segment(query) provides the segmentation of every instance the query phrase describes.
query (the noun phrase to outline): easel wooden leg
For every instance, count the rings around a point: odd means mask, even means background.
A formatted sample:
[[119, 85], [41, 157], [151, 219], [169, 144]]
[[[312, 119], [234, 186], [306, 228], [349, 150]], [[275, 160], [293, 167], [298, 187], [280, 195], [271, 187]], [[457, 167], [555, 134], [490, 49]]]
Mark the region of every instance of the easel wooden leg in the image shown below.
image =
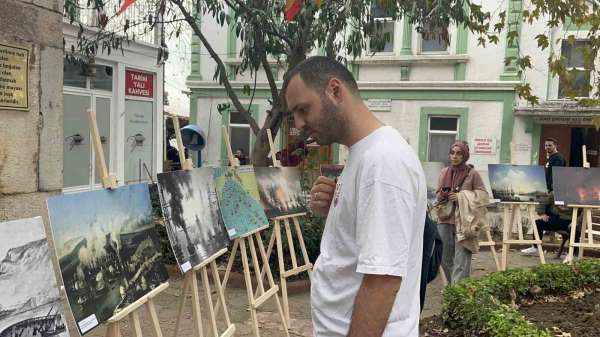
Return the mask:
[[[275, 242], [275, 228], [279, 228], [280, 226], [279, 220], [274, 220], [273, 230], [272, 231], [269, 243], [267, 249], [267, 257], [270, 258]], [[266, 273], [266, 269], [262, 268], [261, 273], [261, 280], [264, 279]], [[254, 294], [255, 297], [259, 296], [258, 293], [258, 289], [257, 289]], [[283, 273], [282, 269], [281, 271], [280, 269], [280, 274]]]
[[194, 327], [196, 331], [196, 336], [203, 337], [202, 317], [200, 307], [200, 300], [198, 286], [197, 276], [195, 271], [190, 272], [191, 277], [190, 282], [191, 282], [190, 286], [192, 290], [192, 308], [194, 320]]
[[536, 207], [532, 205], [528, 205], [528, 210], [529, 220], [532, 225], [533, 229], [533, 234], [535, 239], [538, 243], [537, 245], [538, 253], [540, 258], [541, 264], [545, 264], [545, 258], [543, 250], [542, 241], [539, 235], [535, 221], [535, 212], [534, 207]]
[[[585, 243], [585, 236], [587, 232], [589, 246], [593, 246], [593, 235], [592, 226], [591, 209], [587, 208], [583, 210], [583, 222], [581, 230], [580, 239], [580, 243]], [[583, 245], [579, 247], [579, 259], [582, 259], [584, 255], [584, 247]]]
[[239, 244], [242, 257], [242, 261], [243, 267], [246, 286], [249, 303], [253, 331], [255, 337], [261, 337], [258, 329], [258, 322], [256, 312], [254, 305], [254, 299], [250, 271], [248, 263], [248, 259], [246, 247], [245, 239], [238, 239], [235, 241], [239, 240]]
[[493, 241], [491, 233], [489, 229], [486, 230], [486, 235], [487, 239], [491, 244], [489, 247], [496, 266], [496, 270], [500, 271], [501, 269], [500, 261], [499, 261], [495, 246], [495, 242]]
[[285, 266], [283, 256], [283, 252], [281, 236], [281, 230], [280, 221], [276, 219], [273, 231], [276, 238], [277, 248], [278, 262], [280, 273], [279, 272], [280, 284], [282, 292], [283, 309], [286, 320], [289, 325], [289, 307], [287, 290], [287, 286], [285, 274]]
[[512, 205], [504, 205], [503, 212], [503, 240], [502, 259], [501, 270], [504, 271], [506, 270], [508, 257], [508, 253], [510, 245], [508, 242], [509, 238], [509, 234], [512, 230], [512, 216], [510, 220], [509, 217], [512, 215], [509, 209], [512, 209]]
[[209, 312], [209, 316], [211, 324], [214, 337], [219, 337], [218, 330], [216, 322], [216, 318], [211, 294], [211, 289], [209, 283], [207, 269], [206, 265], [200, 269], [201, 275], [201, 279], [204, 286], [205, 294], [208, 305]]
[[178, 311], [174, 332], [174, 337], [178, 337], [179, 328], [180, 326], [181, 320], [183, 316], [183, 312], [186, 300], [187, 295], [187, 291], [189, 287], [191, 277], [189, 271], [184, 277], [182, 288], [180, 294], [180, 298], [178, 307]]
[[[264, 268], [267, 269], [267, 278], [271, 289], [278, 289], [278, 288], [273, 279], [269, 264], [268, 259], [265, 252], [264, 247], [262, 244], [262, 240], [260, 232], [255, 233], [257, 239], [259, 243], [258, 248], [263, 260]], [[280, 315], [285, 334], [285, 336], [289, 337], [288, 327], [281, 304], [278, 293], [276, 291], [274, 295], [279, 315]]]
[[301, 249], [305, 265], [311, 265], [311, 267], [308, 271], [309, 280], [312, 282], [312, 265], [309, 259], [302, 233], [299, 221], [297, 217], [294, 217], [293, 220], [296, 231], [297, 236]]
[[[230, 331], [228, 330], [233, 330], [231, 333], [235, 332], [235, 327], [231, 323], [226, 304], [224, 294], [219, 275], [217, 266], [216, 261], [212, 261], [210, 265], [211, 265], [211, 269], [215, 286], [217, 293], [218, 298], [223, 304], [223, 311], [225, 319], [226, 326], [228, 327], [224, 335], [224, 336]], [[215, 307], [216, 314], [218, 317], [218, 313]]]
[[105, 336], [108, 337], [119, 337], [121, 336], [118, 322], [114, 322], [116, 323], [109, 323], [107, 324], [107, 328]]
[[163, 337], [162, 331], [160, 327], [160, 321], [159, 321], [155, 306], [152, 298], [150, 298], [146, 304], [147, 309], [149, 313], [152, 324], [153, 329], [156, 337]]
[[[232, 248], [229, 258], [225, 273], [221, 285], [223, 293], [225, 293], [229, 276], [233, 263], [235, 259], [239, 243], [242, 239], [237, 238], [239, 239], [235, 239]], [[216, 304], [215, 307], [215, 311], [218, 312], [220, 308], [221, 303], [221, 299], [218, 299]]]
[[570, 264], [573, 262], [576, 236], [577, 218], [578, 216], [578, 208], [573, 208], [571, 227], [569, 241], [569, 248], [568, 255], [566, 261]]
[[142, 337], [143, 335], [141, 328], [141, 325], [138, 311], [133, 311], [129, 316], [131, 327], [132, 325], [133, 332], [135, 337]]

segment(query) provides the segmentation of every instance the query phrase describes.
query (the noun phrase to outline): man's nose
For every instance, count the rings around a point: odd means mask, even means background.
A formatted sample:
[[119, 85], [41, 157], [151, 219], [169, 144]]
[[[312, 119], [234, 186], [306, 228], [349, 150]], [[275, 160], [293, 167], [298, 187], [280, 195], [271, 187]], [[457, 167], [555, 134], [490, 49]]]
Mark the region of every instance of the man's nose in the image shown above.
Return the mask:
[[303, 118], [300, 117], [295, 114], [294, 117], [295, 127], [300, 130], [302, 130], [306, 125], [306, 123]]

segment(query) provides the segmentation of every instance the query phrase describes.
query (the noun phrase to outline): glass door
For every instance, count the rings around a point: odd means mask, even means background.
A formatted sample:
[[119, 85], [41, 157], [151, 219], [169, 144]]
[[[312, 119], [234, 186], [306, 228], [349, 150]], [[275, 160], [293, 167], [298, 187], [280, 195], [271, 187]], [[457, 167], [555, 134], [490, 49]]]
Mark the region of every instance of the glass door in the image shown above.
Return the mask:
[[153, 145], [154, 141], [153, 136], [153, 102], [149, 100], [141, 100], [125, 99], [125, 141], [124, 145], [125, 161], [125, 184], [151, 180], [150, 176], [153, 171]]

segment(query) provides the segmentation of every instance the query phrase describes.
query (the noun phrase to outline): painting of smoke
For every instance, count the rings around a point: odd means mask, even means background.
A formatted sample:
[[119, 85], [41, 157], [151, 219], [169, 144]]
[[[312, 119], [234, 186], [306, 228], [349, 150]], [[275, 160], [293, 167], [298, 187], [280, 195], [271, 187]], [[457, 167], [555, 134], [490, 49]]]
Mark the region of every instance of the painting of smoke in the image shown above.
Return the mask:
[[114, 190], [102, 190], [52, 197], [48, 199], [48, 208], [59, 265], [70, 307], [81, 335], [88, 332], [155, 288], [167, 280], [167, 273], [161, 261], [158, 238], [154, 228], [148, 184], [136, 184], [120, 187]]
[[553, 167], [553, 183], [556, 205], [575, 205], [600, 206], [600, 168], [589, 168], [589, 169], [578, 167]]
[[489, 178], [494, 199], [498, 199], [504, 202], [540, 202], [547, 198], [547, 191], [544, 166], [522, 165], [494, 164], [488, 164]]
[[214, 168], [198, 168], [193, 170], [163, 173], [158, 175], [159, 192], [169, 240], [180, 268], [184, 272], [199, 264], [228, 246], [229, 238], [220, 213], [213, 176]]
[[68, 337], [60, 295], [53, 269], [43, 224], [41, 217], [37, 217], [0, 223], [0, 288], [0, 337], [27, 336], [45, 336]]
[[303, 213], [307, 211], [305, 206], [307, 202], [307, 194], [302, 192], [301, 181], [302, 180], [300, 169], [289, 167], [255, 167], [256, 178], [261, 202], [268, 218], [272, 218]]

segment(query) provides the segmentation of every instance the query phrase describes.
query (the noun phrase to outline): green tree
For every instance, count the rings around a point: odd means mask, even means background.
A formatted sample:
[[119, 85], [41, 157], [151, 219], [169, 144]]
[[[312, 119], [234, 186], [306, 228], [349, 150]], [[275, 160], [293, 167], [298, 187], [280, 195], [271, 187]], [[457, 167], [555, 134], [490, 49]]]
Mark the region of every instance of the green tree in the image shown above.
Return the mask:
[[[274, 59], [289, 70], [317, 49], [346, 63], [368, 52], [368, 45], [375, 50], [383, 47], [392, 37], [383, 31], [383, 24], [371, 15], [371, 8], [374, 1], [385, 11], [385, 16], [395, 20], [402, 17], [408, 18], [418, 31], [449, 40], [446, 28], [452, 24], [463, 25], [478, 36], [479, 45], [484, 47], [488, 43], [498, 43], [502, 32], [506, 30], [509, 45], [519, 44], [519, 33], [510, 26], [518, 20], [531, 23], [544, 19], [548, 29], [572, 22], [587, 29], [590, 48], [584, 52], [585, 66], [595, 77], [590, 87], [600, 89], [600, 78], [594, 64], [600, 47], [598, 32], [600, 25], [600, 10], [593, 0], [529, 0], [524, 8], [517, 15], [503, 11], [493, 17], [474, 0], [304, 0], [302, 10], [291, 23], [285, 20], [285, 0], [137, 0], [149, 3], [152, 10], [142, 15], [134, 22], [127, 21], [121, 26], [107, 29], [112, 18], [103, 16], [104, 9], [109, 0], [65, 0], [64, 12], [73, 21], [81, 7], [94, 8], [99, 14], [100, 27], [93, 36], [86, 35], [81, 26], [77, 48], [70, 49], [69, 54], [87, 58], [102, 50], [115, 50], [136, 36], [131, 33], [133, 27], [142, 26], [149, 31], [168, 28], [168, 37], [178, 36], [183, 26], [187, 25], [216, 64], [214, 79], [224, 87], [234, 108], [244, 116], [256, 138], [252, 156], [254, 165], [267, 165], [268, 144], [266, 130], [270, 128], [275, 136], [287, 115], [284, 97], [271, 71], [269, 61]], [[225, 29], [233, 29], [242, 42], [240, 54], [241, 64], [233, 70], [237, 73], [250, 73], [254, 76], [260, 71], [265, 72], [271, 94], [269, 111], [262, 127], [251, 115], [248, 107], [242, 104], [239, 96], [233, 89], [226, 65], [200, 29], [198, 17], [211, 15]], [[551, 73], [563, 79], [567, 95], [576, 100], [573, 80], [574, 72], [565, 67], [563, 58], [554, 54], [547, 60]], [[536, 104], [539, 100], [525, 79], [516, 89], [518, 95], [532, 104]], [[505, 59], [506, 64], [516, 63], [520, 74], [532, 67], [530, 55], [520, 55]], [[551, 43], [549, 33], [542, 33], [536, 37], [539, 48], [544, 51]], [[595, 105], [600, 103], [600, 91], [596, 89], [594, 97], [577, 99], [580, 104]], [[253, 98], [253, 88], [246, 86], [243, 94]], [[423, 27], [433, 27], [427, 33]], [[85, 6], [79, 5], [83, 1], [88, 1]], [[566, 37], [570, 42], [575, 37]], [[220, 106], [221, 110], [228, 106]]]

